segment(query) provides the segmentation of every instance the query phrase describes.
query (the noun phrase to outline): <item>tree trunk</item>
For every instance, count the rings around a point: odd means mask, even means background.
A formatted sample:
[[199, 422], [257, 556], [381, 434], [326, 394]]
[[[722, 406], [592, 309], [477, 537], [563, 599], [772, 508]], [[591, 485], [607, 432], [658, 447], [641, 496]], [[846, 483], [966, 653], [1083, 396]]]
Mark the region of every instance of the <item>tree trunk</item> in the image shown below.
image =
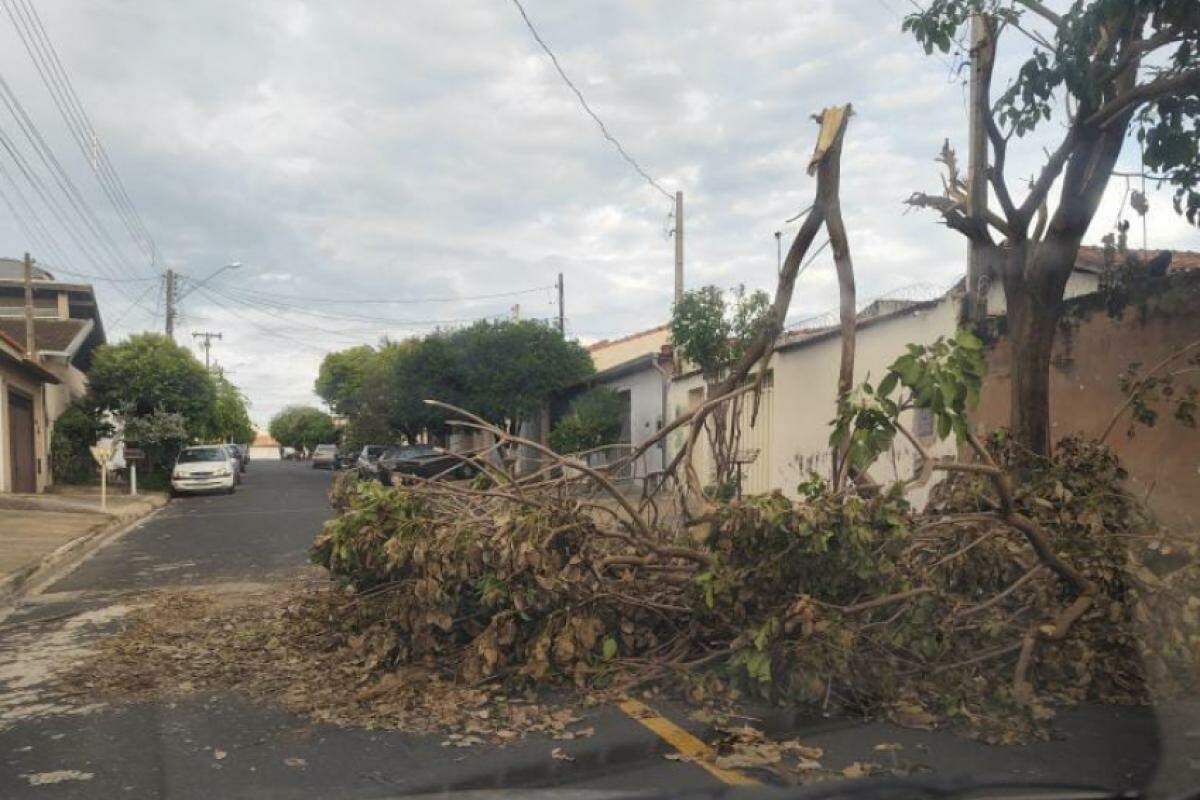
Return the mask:
[[1050, 368], [1055, 334], [1063, 313], [1063, 300], [1066, 284], [1073, 270], [1080, 244], [1080, 236], [1052, 230], [1039, 244], [1022, 243], [1009, 249], [1003, 273], [1008, 334], [1011, 351], [1011, 386], [1009, 428], [1016, 443], [1028, 453], [1039, 456], [1051, 455], [1052, 435], [1050, 409]]
[[1034, 294], [1033, 288], [1026, 285], [1014, 295], [1008, 292], [1008, 334], [1011, 350], [1011, 371], [1010, 430], [1017, 443], [1035, 455], [1049, 456], [1051, 441], [1050, 418], [1050, 362], [1055, 330], [1061, 311], [1038, 310], [1043, 307]]

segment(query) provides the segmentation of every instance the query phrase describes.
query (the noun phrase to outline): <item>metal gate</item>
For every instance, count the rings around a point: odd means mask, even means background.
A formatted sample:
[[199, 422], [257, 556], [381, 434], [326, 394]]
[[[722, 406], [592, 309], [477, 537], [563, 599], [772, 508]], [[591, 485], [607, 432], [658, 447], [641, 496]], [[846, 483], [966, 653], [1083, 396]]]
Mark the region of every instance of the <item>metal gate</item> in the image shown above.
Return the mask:
[[8, 408], [12, 491], [19, 493], [35, 493], [37, 489], [35, 452], [33, 403], [31, 399], [10, 389], [8, 395]]
[[[772, 490], [771, 457], [771, 439], [773, 408], [773, 390], [770, 371], [768, 373], [761, 392], [757, 417], [751, 426], [754, 404], [752, 395], [745, 395], [740, 409], [741, 425], [739, 460], [749, 462], [742, 465], [742, 494], [760, 494]], [[752, 455], [752, 460], [747, 459]]]

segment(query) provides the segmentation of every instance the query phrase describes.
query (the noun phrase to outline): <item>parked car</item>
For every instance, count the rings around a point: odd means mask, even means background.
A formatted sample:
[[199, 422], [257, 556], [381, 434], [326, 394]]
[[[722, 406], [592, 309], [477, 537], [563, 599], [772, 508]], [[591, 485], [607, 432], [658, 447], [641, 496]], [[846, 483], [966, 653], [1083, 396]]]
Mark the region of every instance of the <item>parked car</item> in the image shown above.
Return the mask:
[[377, 462], [379, 458], [388, 447], [381, 445], [365, 445], [358, 455], [355, 464], [359, 478], [364, 480], [377, 479]]
[[333, 444], [318, 444], [314, 450], [312, 456], [312, 468], [317, 469], [334, 469], [336, 464], [337, 454], [337, 447]]
[[184, 448], [179, 454], [172, 471], [170, 489], [172, 495], [197, 492], [220, 491], [231, 494], [236, 490], [237, 480], [237, 465], [224, 445], [202, 445]]
[[241, 462], [237, 452], [234, 446], [230, 444], [223, 444], [222, 446], [228, 454], [229, 458], [233, 464], [235, 485], [240, 484], [241, 478]]
[[424, 478], [443, 477], [468, 477], [473, 473], [473, 469], [456, 456], [434, 446], [425, 444], [390, 447], [379, 457], [376, 467], [376, 478], [385, 485], [392, 485], [394, 475], [410, 475]]
[[234, 452], [238, 459], [239, 471], [244, 473], [250, 460], [249, 449], [247, 445], [241, 444], [230, 444], [229, 446]]

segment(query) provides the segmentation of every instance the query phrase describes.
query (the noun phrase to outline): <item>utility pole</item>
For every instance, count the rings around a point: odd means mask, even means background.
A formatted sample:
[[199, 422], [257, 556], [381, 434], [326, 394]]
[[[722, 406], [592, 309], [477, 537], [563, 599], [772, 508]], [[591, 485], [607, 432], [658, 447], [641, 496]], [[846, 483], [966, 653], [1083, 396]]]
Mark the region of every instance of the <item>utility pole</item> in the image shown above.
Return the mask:
[[218, 332], [212, 332], [205, 331], [201, 332], [192, 332], [193, 338], [198, 338], [203, 339], [203, 347], [205, 354], [205, 365], [206, 369], [211, 371], [210, 358], [211, 343], [212, 339], [223, 339], [222, 333]]
[[30, 254], [25, 252], [23, 262], [24, 307], [25, 329], [25, 343], [26, 357], [30, 360], [37, 360], [34, 319], [34, 310], [32, 284], [32, 260]]
[[561, 336], [565, 337], [564, 295], [564, 290], [563, 273], [558, 273], [556, 286], [557, 290], [558, 308], [558, 328]]
[[173, 340], [176, 314], [175, 306], [176, 298], [176, 291], [175, 287], [176, 277], [173, 269], [167, 269], [165, 275], [165, 334]]
[[[971, 19], [971, 61], [968, 171], [968, 216], [979, 224], [986, 226], [985, 218], [988, 202], [988, 141], [984, 115], [990, 112], [986, 95], [995, 53], [994, 25], [982, 13], [974, 13]], [[986, 311], [984, 277], [988, 269], [985, 244], [968, 241], [966, 317], [972, 323], [981, 321]]]
[[682, 191], [677, 191], [675, 197], [675, 221], [674, 228], [675, 250], [675, 269], [674, 300], [677, 304], [682, 300], [684, 281], [684, 218], [683, 195]]

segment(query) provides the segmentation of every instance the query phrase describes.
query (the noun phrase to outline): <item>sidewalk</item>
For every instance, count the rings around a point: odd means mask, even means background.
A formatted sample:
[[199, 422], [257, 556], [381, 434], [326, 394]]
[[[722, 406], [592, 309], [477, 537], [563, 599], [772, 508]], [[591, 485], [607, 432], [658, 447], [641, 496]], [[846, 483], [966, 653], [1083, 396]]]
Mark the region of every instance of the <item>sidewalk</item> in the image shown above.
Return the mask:
[[99, 487], [56, 487], [47, 494], [0, 494], [0, 603], [10, 599], [35, 575], [87, 550], [87, 546], [105, 533], [120, 529], [166, 504], [166, 495], [158, 492], [145, 492], [131, 498], [124, 487], [109, 490], [106, 513], [101, 511]]

